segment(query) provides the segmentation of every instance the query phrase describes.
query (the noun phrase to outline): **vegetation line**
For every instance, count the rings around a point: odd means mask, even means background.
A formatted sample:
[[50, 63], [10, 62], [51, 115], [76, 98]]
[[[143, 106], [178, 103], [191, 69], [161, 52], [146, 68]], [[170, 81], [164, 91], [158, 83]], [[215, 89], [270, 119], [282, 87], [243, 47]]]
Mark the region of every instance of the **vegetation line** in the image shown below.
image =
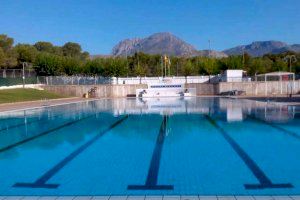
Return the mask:
[[[95, 75], [107, 77], [116, 76], [114, 77], [129, 76], [161, 76], [161, 55], [148, 55], [140, 52], [124, 57], [100, 57], [92, 59], [88, 52], [82, 50], [80, 44], [71, 42], [67, 42], [62, 46], [56, 46], [49, 42], [40, 41], [33, 45], [27, 44], [21, 44], [13, 45], [14, 40], [6, 35], [0, 35], [0, 68], [21, 68], [25, 62], [26, 66], [34, 69], [39, 76], [68, 75]], [[300, 73], [300, 53], [286, 52], [279, 54], [268, 54], [261, 57], [252, 57], [246, 53], [242, 55], [232, 56], [225, 58], [218, 58], [195, 56], [197, 57], [179, 57], [171, 56], [171, 76], [208, 75], [218, 74], [227, 69], [242, 69], [248, 72], [248, 75], [254, 75], [258, 73], [263, 73], [275, 71], [288, 71], [291, 69], [293, 72]], [[292, 54], [296, 55], [294, 62], [290, 62], [283, 58]]]

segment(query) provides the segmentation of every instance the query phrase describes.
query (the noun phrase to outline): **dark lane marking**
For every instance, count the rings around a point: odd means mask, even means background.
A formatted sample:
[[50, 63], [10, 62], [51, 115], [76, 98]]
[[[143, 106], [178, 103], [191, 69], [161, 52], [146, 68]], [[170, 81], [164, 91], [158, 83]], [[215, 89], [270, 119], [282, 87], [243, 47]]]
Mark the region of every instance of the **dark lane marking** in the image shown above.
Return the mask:
[[56, 131], [63, 128], [70, 126], [76, 123], [89, 118], [94, 117], [94, 115], [89, 115], [91, 116], [88, 116], [81, 118], [77, 120], [72, 121], [62, 125], [46, 131], [29, 138], [22, 140], [13, 144], [7, 146], [0, 149], [0, 153], [4, 152], [18, 146], [33, 140], [46, 135]]
[[[22, 123], [14, 125], [13, 125], [0, 129], [0, 132], [9, 130], [10, 129], [19, 127], [32, 124], [37, 122], [41, 122], [50, 120], [52, 120], [48, 118], [50, 117], [41, 117], [43, 118], [39, 119], [27, 122], [28, 123]], [[52, 116], [50, 116], [54, 118], [59, 117], [64, 115], [67, 113], [64, 113], [60, 114]], [[79, 114], [76, 112], [73, 112], [69, 113], [69, 115], [72, 114]]]
[[128, 118], [128, 116], [126, 116], [124, 117], [113, 124], [106, 129], [97, 134], [97, 135], [82, 145], [72, 152], [62, 160], [45, 173], [33, 183], [16, 183], [12, 186], [14, 187], [18, 187], [39, 188], [44, 188], [53, 189], [57, 188], [60, 184], [47, 184], [47, 181], [50, 179], [64, 167], [71, 161], [100, 138], [105, 134], [107, 133], [124, 121], [124, 120]]
[[151, 161], [150, 166], [148, 172], [147, 179], [144, 185], [130, 185], [126, 188], [129, 190], [173, 190], [173, 185], [157, 185], [158, 176], [162, 151], [164, 141], [166, 134], [168, 116], [164, 116], [160, 129], [156, 142], [156, 144], [153, 152]]
[[230, 137], [228, 133], [213, 120], [210, 116], [206, 115], [205, 114], [206, 119], [219, 131], [224, 138], [231, 146], [234, 150], [236, 152], [259, 182], [259, 184], [244, 184], [245, 189], [256, 189], [277, 188], [293, 188], [293, 185], [289, 183], [285, 184], [274, 184], [260, 168], [250, 156], [236, 143], [234, 139]]
[[285, 134], [300, 140], [300, 135], [299, 135], [296, 133], [285, 129], [276, 125], [271, 123], [264, 120], [251, 115], [248, 115], [249, 118], [265, 125], [271, 126], [271, 127], [280, 131], [284, 133]]

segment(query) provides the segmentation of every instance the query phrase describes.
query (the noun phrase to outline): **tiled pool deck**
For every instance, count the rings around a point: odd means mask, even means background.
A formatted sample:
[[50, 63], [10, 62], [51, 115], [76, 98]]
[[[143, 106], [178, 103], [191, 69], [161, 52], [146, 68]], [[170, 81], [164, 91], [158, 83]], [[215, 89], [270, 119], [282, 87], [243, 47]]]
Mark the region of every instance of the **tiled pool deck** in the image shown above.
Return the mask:
[[0, 200], [300, 200], [300, 196], [0, 196]]
[[46, 107], [74, 103], [86, 101], [91, 101], [94, 99], [85, 99], [77, 97], [70, 97], [72, 98], [53, 99], [49, 100], [33, 101], [24, 102], [8, 103], [0, 104], [0, 112], [15, 111], [29, 109]]

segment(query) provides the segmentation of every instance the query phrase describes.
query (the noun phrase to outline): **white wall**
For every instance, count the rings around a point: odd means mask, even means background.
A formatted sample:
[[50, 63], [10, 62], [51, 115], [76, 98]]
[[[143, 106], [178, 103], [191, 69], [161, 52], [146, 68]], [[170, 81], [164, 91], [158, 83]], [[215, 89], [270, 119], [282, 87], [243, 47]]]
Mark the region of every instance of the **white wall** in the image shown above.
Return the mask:
[[[162, 79], [162, 77], [133, 77], [127, 78], [122, 77], [118, 78], [114, 77], [112, 79], [112, 84], [141, 84], [139, 83], [146, 84], [152, 84], [161, 83]], [[166, 79], [170, 79], [171, 80], [173, 84], [177, 84], [194, 83], [202, 83], [209, 82], [209, 78], [211, 81], [212, 82], [216, 82], [219, 78], [219, 76], [191, 76], [183, 77], [185, 76], [180, 76], [178, 77], [166, 77]]]
[[243, 80], [243, 70], [226, 70], [224, 74], [222, 76], [222, 81], [227, 82], [242, 82]]

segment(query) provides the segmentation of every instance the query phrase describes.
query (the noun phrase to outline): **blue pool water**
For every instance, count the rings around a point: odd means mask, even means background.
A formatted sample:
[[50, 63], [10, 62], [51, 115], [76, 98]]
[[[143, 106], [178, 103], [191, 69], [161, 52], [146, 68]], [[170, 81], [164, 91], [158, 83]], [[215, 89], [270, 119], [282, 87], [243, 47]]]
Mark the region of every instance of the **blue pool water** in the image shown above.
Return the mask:
[[205, 98], [171, 99], [157, 99], [142, 100], [130, 99], [101, 100], [28, 110], [0, 113], [0, 195], [163, 195], [273, 195], [300, 194], [300, 107], [252, 101], [223, 98]]

